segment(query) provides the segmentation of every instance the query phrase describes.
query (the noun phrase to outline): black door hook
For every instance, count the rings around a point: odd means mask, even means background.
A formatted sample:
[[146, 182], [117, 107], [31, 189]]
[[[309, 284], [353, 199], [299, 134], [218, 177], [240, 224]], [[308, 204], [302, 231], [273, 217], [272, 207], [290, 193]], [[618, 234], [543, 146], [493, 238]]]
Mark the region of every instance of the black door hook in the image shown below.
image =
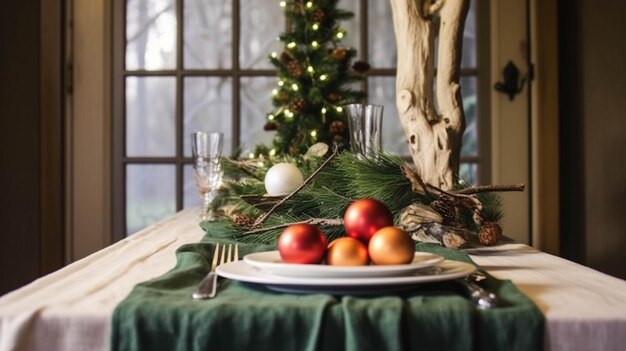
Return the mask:
[[496, 82], [494, 85], [495, 90], [508, 95], [510, 102], [514, 99], [515, 95], [519, 94], [522, 91], [526, 81], [526, 76], [522, 77], [522, 78], [518, 86], [518, 81], [520, 78], [520, 72], [516, 65], [511, 61], [509, 61], [503, 70], [503, 82]]

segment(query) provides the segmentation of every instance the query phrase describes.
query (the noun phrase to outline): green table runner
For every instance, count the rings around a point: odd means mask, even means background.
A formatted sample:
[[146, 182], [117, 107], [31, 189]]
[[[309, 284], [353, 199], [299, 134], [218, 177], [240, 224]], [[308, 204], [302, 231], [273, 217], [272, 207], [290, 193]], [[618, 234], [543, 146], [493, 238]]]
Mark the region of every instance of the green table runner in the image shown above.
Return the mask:
[[[273, 292], [262, 287], [228, 280], [220, 280], [217, 297], [211, 300], [195, 301], [190, 297], [196, 286], [208, 271], [215, 243], [225, 240], [212, 237], [209, 232], [200, 243], [184, 245], [176, 251], [177, 263], [175, 268], [161, 277], [137, 285], [125, 300], [115, 308], [112, 320], [111, 349], [119, 350], [360, 350], [540, 350], [543, 344], [543, 316], [533, 303], [515, 288], [511, 282], [490, 278], [483, 283], [498, 295], [501, 306], [488, 310], [478, 310], [466, 297], [455, 282], [424, 284], [414, 291], [393, 295], [367, 297], [347, 296], [336, 297], [324, 294], [299, 295]], [[472, 262], [465, 253], [430, 245], [419, 245], [417, 250], [437, 253], [449, 259]], [[240, 244], [241, 254], [275, 249], [275, 247]]]

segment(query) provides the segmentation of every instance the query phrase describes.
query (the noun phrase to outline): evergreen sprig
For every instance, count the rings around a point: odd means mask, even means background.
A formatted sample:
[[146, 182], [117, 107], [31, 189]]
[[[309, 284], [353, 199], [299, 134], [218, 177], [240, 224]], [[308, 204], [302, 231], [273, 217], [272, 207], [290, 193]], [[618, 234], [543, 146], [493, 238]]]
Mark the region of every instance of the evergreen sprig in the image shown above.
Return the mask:
[[[373, 198], [385, 204], [394, 214], [396, 224], [399, 225], [399, 214], [406, 207], [416, 202], [430, 204], [435, 198], [412, 191], [412, 184], [401, 171], [401, 167], [407, 164], [405, 160], [397, 156], [383, 153], [374, 158], [363, 158], [349, 152], [342, 152], [337, 156], [313, 178], [309, 184], [276, 209], [262, 226], [266, 228], [314, 219], [341, 219], [347, 207], [355, 200], [362, 198]], [[257, 218], [264, 212], [253, 204], [242, 199], [241, 195], [265, 195], [263, 180], [250, 176], [227, 182], [214, 204], [231, 205], [237, 213]], [[285, 156], [245, 162], [247, 168], [256, 167], [251, 173], [263, 173], [272, 165], [287, 159], [300, 168], [306, 176], [311, 175], [324, 160], [319, 157], [304, 156], [296, 157]], [[246, 235], [247, 228], [233, 226], [237, 230], [231, 231], [233, 237], [243, 242], [252, 242], [262, 244], [274, 244], [284, 227]], [[485, 221], [498, 222], [502, 216], [500, 197], [495, 193], [478, 193], [478, 197], [483, 205], [481, 216]], [[459, 219], [464, 227], [473, 232], [479, 230], [473, 220], [471, 211], [460, 209]], [[320, 226], [330, 240], [344, 235], [343, 226]], [[242, 165], [241, 161], [231, 161], [233, 165]], [[226, 173], [227, 178], [233, 175]]]

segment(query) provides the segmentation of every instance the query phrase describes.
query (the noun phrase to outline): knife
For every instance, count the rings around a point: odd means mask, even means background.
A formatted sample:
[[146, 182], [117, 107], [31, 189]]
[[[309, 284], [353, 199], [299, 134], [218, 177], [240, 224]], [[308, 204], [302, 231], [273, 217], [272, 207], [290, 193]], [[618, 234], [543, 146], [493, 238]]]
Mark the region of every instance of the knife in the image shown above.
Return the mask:
[[463, 279], [456, 279], [467, 291], [472, 302], [480, 309], [489, 309], [497, 306], [498, 302], [497, 296], [493, 293], [485, 289], [476, 283], [476, 281], [482, 280], [474, 274], [468, 276]]

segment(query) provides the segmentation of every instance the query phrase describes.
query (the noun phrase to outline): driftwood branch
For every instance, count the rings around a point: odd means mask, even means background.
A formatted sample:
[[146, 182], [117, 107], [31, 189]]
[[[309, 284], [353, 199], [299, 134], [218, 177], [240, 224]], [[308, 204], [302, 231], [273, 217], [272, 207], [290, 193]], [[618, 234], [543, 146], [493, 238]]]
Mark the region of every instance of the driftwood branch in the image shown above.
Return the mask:
[[[448, 190], [454, 187], [459, 168], [462, 137], [465, 127], [465, 119], [459, 82], [462, 47], [463, 28], [469, 7], [469, 0], [390, 0], [398, 52], [396, 88], [396, 102], [400, 120], [416, 170], [424, 182]], [[437, 74], [435, 77], [435, 56], [437, 56]], [[438, 46], [434, 43], [438, 35]]]
[[403, 165], [400, 170], [412, 184], [412, 190], [417, 193], [431, 196], [446, 202], [457, 208], [465, 208], [471, 210], [473, 214], [473, 221], [479, 225], [483, 222], [480, 213], [483, 208], [482, 202], [476, 195], [477, 193], [488, 192], [519, 191], [524, 191], [525, 184], [509, 185], [491, 185], [468, 188], [456, 191], [442, 189], [438, 187], [424, 182], [418, 173], [407, 165]]

